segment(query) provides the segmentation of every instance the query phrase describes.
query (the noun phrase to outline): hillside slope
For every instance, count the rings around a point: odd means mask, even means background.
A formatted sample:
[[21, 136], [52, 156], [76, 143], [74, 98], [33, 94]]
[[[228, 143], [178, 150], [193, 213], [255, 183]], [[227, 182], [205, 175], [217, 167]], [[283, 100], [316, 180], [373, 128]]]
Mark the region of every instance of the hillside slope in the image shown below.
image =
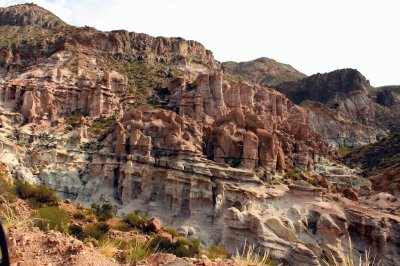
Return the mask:
[[291, 66], [287, 64], [283, 64], [271, 59], [264, 57], [250, 61], [237, 63], [232, 61], [224, 62], [222, 65], [225, 71], [234, 75], [239, 79], [245, 79], [250, 81], [261, 85], [267, 87], [273, 87], [283, 82], [292, 81], [300, 79], [305, 77], [305, 75], [295, 69]]

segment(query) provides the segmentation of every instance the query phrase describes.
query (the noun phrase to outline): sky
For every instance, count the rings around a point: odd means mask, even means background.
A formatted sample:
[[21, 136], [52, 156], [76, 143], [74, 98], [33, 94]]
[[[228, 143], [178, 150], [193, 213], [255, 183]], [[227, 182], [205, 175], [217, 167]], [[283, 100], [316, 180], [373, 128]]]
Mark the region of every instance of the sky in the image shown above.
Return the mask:
[[[268, 57], [283, 63], [288, 63], [300, 71], [308, 75], [327, 72], [342, 68], [356, 68], [375, 86], [400, 84], [400, 0], [216, 0], [29, 0], [51, 11], [70, 24], [77, 26], [91, 26], [104, 31], [122, 29], [150, 34], [154, 36], [181, 37], [201, 42], [205, 47], [213, 52], [216, 59], [220, 61], [247, 61], [262, 57]], [[0, 0], [0, 7], [27, 2], [19, 0]]]

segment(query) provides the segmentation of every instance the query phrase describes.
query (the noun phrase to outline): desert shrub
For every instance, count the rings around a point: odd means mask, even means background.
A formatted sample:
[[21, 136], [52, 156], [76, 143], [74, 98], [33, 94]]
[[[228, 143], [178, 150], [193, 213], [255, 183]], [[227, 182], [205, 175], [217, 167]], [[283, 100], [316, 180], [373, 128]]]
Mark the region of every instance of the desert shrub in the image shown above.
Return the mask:
[[77, 123], [80, 119], [80, 117], [83, 115], [80, 113], [76, 113], [71, 115], [67, 117], [66, 118], [66, 123], [69, 125], [73, 125]]
[[96, 216], [99, 221], [106, 221], [110, 219], [114, 216], [114, 209], [112, 205], [107, 203], [100, 206], [99, 204], [93, 203], [91, 206], [91, 208], [94, 212]]
[[16, 194], [14, 187], [10, 181], [8, 179], [7, 181], [6, 174], [1, 172], [0, 173], [0, 196], [1, 196], [3, 200], [8, 201], [6, 202], [10, 203], [14, 202], [17, 199]]
[[0, 218], [2, 223], [4, 227], [10, 227], [14, 226], [19, 227], [29, 227], [33, 225], [34, 221], [29, 213], [30, 213], [30, 209], [27, 206], [18, 204], [18, 202], [10, 202], [6, 197], [0, 196], [1, 203], [0, 206]]
[[344, 146], [340, 147], [339, 147], [338, 151], [339, 155], [343, 157], [348, 155], [352, 152], [353, 148]]
[[129, 225], [123, 222], [121, 223], [116, 224], [118, 225], [113, 226], [113, 229], [116, 230], [124, 232], [128, 232], [133, 230], [133, 228]]
[[58, 198], [54, 192], [50, 189], [47, 187], [43, 185], [33, 185], [23, 182], [19, 181], [15, 181], [15, 189], [18, 196], [23, 199], [30, 200], [30, 202], [36, 202], [40, 204], [38, 205], [53, 205], [58, 202]]
[[84, 212], [80, 211], [77, 211], [73, 213], [73, 218], [77, 220], [80, 220], [84, 221], [86, 220], [86, 216]]
[[119, 241], [116, 241], [112, 239], [107, 238], [103, 240], [105, 241], [99, 241], [99, 249], [100, 253], [106, 257], [111, 258], [112, 258], [117, 254], [119, 246]]
[[215, 245], [209, 249], [207, 253], [207, 257], [211, 259], [222, 258], [227, 258], [228, 256], [228, 254], [224, 247], [219, 246], [215, 246]]
[[84, 240], [85, 236], [84, 231], [82, 227], [77, 225], [70, 225], [68, 228], [68, 233], [73, 236], [81, 240]]
[[245, 241], [243, 249], [241, 254], [237, 249], [235, 257], [233, 259], [237, 264], [242, 265], [267, 266], [271, 266], [275, 265], [274, 261], [269, 258], [269, 254], [268, 252], [258, 253], [255, 248], [254, 245], [248, 245], [246, 241]]
[[123, 222], [128, 225], [132, 228], [135, 228], [144, 229], [148, 219], [146, 216], [139, 215], [134, 213], [128, 213], [130, 214], [126, 214], [123, 218]]
[[174, 228], [169, 227], [166, 227], [162, 229], [167, 232], [173, 236], [176, 237], [179, 235], [177, 230]]
[[297, 181], [297, 180], [301, 180], [301, 171], [297, 169], [288, 169], [286, 173], [285, 174], [284, 178], [291, 179]]
[[95, 120], [89, 129], [90, 132], [95, 135], [99, 135], [108, 127], [112, 126], [115, 122], [115, 117], [113, 116], [110, 117], [105, 119], [101, 119]]
[[193, 257], [199, 254], [200, 248], [200, 241], [197, 239], [189, 240], [180, 236], [176, 242], [172, 242], [168, 239], [164, 237], [160, 236], [155, 236], [151, 241], [149, 245], [154, 250], [158, 250], [162, 252], [171, 253], [179, 257]]
[[146, 258], [156, 251], [150, 246], [150, 242], [143, 242], [137, 239], [136, 239], [130, 243], [127, 248], [124, 252], [123, 254], [125, 262], [126, 263], [130, 265], [136, 265], [137, 262]]
[[93, 238], [97, 240], [99, 240], [107, 235], [108, 231], [109, 231], [110, 227], [107, 223], [103, 222], [98, 222], [100, 223], [96, 223], [88, 225], [84, 230], [84, 238]]
[[67, 213], [63, 210], [58, 207], [54, 206], [50, 206], [52, 207], [46, 207], [38, 209], [37, 213], [34, 215], [35, 221], [35, 225], [44, 231], [52, 230], [56, 230], [62, 232], [67, 232], [68, 225], [69, 223], [69, 219]]

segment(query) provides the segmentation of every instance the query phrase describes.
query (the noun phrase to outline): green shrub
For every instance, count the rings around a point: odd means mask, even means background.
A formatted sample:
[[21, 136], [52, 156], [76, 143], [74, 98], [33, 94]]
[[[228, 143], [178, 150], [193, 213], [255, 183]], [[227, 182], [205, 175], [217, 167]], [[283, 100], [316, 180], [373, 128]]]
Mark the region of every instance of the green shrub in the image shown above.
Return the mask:
[[58, 198], [54, 192], [50, 189], [47, 187], [43, 185], [31, 185], [27, 183], [19, 181], [15, 181], [15, 189], [18, 196], [23, 199], [29, 200], [32, 202], [36, 202], [40, 204], [38, 205], [53, 205], [57, 203], [58, 202]]
[[93, 203], [91, 206], [92, 209], [96, 215], [97, 219], [100, 221], [106, 221], [110, 219], [114, 216], [114, 209], [112, 205], [107, 203], [100, 206], [99, 204]]
[[35, 221], [35, 225], [44, 231], [52, 230], [56, 230], [62, 232], [67, 232], [67, 229], [70, 221], [69, 220], [67, 213], [63, 210], [56, 206], [52, 206], [50, 207], [46, 207], [38, 209], [37, 213], [34, 215]]
[[73, 218], [77, 220], [81, 220], [84, 221], [86, 220], [86, 216], [84, 212], [80, 211], [75, 211], [77, 212], [73, 213]]
[[136, 265], [137, 262], [142, 260], [146, 258], [155, 252], [151, 247], [149, 242], [142, 242], [136, 239], [131, 243], [130, 243], [128, 247], [123, 254], [125, 262], [126, 263], [130, 265]]
[[95, 135], [99, 135], [108, 127], [112, 126], [115, 122], [115, 116], [111, 116], [111, 117], [104, 119], [99, 119], [93, 122], [90, 128], [89, 129], [90, 132]]
[[343, 147], [339, 147], [338, 151], [339, 155], [343, 157], [348, 155], [352, 152], [353, 148], [349, 147], [341, 146]]
[[129, 225], [123, 222], [121, 223], [116, 224], [118, 225], [113, 226], [113, 229], [124, 232], [128, 232], [133, 230], [133, 228]]
[[70, 225], [68, 228], [68, 233], [72, 235], [81, 240], [83, 240], [85, 239], [85, 235], [84, 231], [82, 227], [77, 225]]
[[135, 228], [144, 229], [148, 219], [146, 216], [139, 215], [134, 213], [128, 213], [130, 214], [126, 214], [123, 218], [123, 222], [130, 226], [130, 227]]
[[76, 113], [71, 115], [67, 117], [66, 118], [66, 123], [69, 125], [73, 125], [77, 123], [80, 119], [80, 117], [83, 115], [80, 113]]
[[100, 223], [95, 223], [87, 226], [84, 230], [84, 237], [87, 238], [93, 238], [97, 240], [99, 240], [107, 235], [108, 231], [109, 231], [110, 227], [107, 223], [103, 222], [98, 222]]
[[166, 227], [162, 229], [167, 232], [173, 236], [173, 237], [177, 237], [179, 235], [177, 230], [174, 228], [169, 227]]
[[197, 239], [189, 240], [180, 236], [176, 242], [172, 242], [168, 239], [164, 237], [160, 236], [156, 236], [156, 237], [152, 239], [150, 243], [150, 247], [154, 250], [158, 250], [162, 252], [171, 253], [179, 257], [193, 257], [199, 254], [200, 248], [200, 241]]
[[297, 180], [301, 180], [301, 171], [297, 169], [288, 169], [286, 173], [285, 174], [284, 178], [291, 179], [297, 181]]
[[211, 247], [207, 253], [207, 257], [211, 259], [222, 258], [227, 258], [228, 256], [228, 254], [224, 247], [219, 246], [215, 246], [215, 245]]

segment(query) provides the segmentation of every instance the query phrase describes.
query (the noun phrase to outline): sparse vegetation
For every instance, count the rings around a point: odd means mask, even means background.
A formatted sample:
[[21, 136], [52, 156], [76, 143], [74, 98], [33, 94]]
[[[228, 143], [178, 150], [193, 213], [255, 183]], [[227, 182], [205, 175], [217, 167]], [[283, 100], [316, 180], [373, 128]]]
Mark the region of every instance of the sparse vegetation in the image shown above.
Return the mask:
[[378, 173], [388, 168], [396, 165], [400, 165], [400, 133], [396, 133], [376, 143], [358, 147], [352, 150], [352, 152], [344, 156], [344, 161], [350, 165], [355, 165], [360, 166], [363, 170], [365, 175], [373, 175]]
[[50, 206], [56, 204], [59, 200], [54, 191], [43, 185], [33, 185], [20, 181], [15, 181], [15, 189], [18, 196], [22, 199], [28, 200], [33, 206], [41, 206], [46, 205]]
[[16, 226], [19, 227], [25, 227], [32, 226], [34, 222], [34, 221], [29, 214], [29, 209], [24, 205], [20, 205], [19, 206], [17, 202], [12, 202], [8, 201], [8, 199], [1, 196], [0, 197], [1, 202], [0, 207], [0, 216], [3, 226], [8, 227]]
[[188, 239], [181, 237], [176, 241], [172, 242], [168, 239], [161, 236], [157, 236], [152, 239], [149, 246], [153, 249], [159, 250], [163, 252], [171, 253], [179, 257], [193, 257], [199, 254], [200, 250], [200, 241], [197, 239], [188, 240]]
[[68, 125], [75, 125], [80, 119], [82, 115], [81, 113], [76, 113], [71, 115], [65, 118], [67, 119], [65, 120]]
[[85, 238], [85, 234], [82, 227], [77, 225], [76, 225], [73, 224], [68, 227], [68, 233], [73, 236], [77, 238], [77, 239], [84, 240]]
[[98, 240], [99, 240], [107, 236], [108, 231], [109, 233], [110, 227], [107, 223], [103, 222], [98, 222], [100, 223], [96, 223], [88, 225], [83, 231], [84, 235], [84, 238], [92, 238]]
[[110, 219], [114, 216], [114, 209], [112, 205], [107, 203], [102, 205], [101, 205], [94, 203], [91, 206], [91, 208], [94, 212], [96, 216], [99, 221], [106, 221]]
[[235, 262], [239, 264], [241, 266], [262, 266], [266, 265], [269, 266], [273, 266], [274, 262], [270, 259], [269, 258], [269, 254], [266, 250], [260, 255], [256, 250], [254, 246], [255, 245], [248, 245], [246, 241], [245, 242], [243, 249], [241, 253], [237, 250], [236, 254], [234, 257]]
[[338, 152], [341, 157], [342, 155], [342, 157], [347, 155], [351, 153], [352, 149], [351, 147], [341, 146], [343, 147], [339, 147]]
[[174, 237], [178, 237], [179, 236], [178, 231], [174, 228], [169, 227], [165, 227], [164, 229], [163, 227], [163, 230], [170, 234], [170, 235]]
[[133, 229], [133, 228], [137, 228], [143, 230], [147, 222], [148, 218], [145, 216], [139, 215], [135, 213], [128, 213], [130, 214], [126, 214], [123, 218], [123, 223], [124, 223]]
[[113, 258], [116, 254], [118, 251], [119, 246], [116, 242], [109, 239], [107, 239], [102, 243], [100, 245], [99, 250], [101, 254], [109, 258]]
[[10, 203], [14, 202], [17, 199], [15, 189], [12, 183], [12, 181], [7, 179], [6, 174], [5, 172], [0, 171], [0, 196], [6, 201]]
[[102, 118], [95, 120], [89, 129], [90, 132], [94, 135], [99, 135], [108, 127], [112, 126], [115, 122], [115, 117], [113, 116], [110, 117], [105, 119]]
[[56, 206], [52, 206], [50, 207], [46, 207], [38, 209], [37, 213], [34, 215], [35, 221], [35, 226], [39, 227], [41, 230], [45, 231], [52, 230], [56, 230], [62, 232], [68, 232], [69, 219], [68, 216], [65, 211]]
[[228, 257], [228, 254], [224, 247], [219, 246], [215, 246], [214, 244], [206, 253], [207, 257], [211, 259], [214, 259], [219, 258], [223, 259]]
[[357, 258], [353, 253], [352, 242], [350, 238], [349, 239], [349, 244], [350, 242], [349, 250], [348, 254], [343, 254], [343, 261], [339, 262], [331, 252], [328, 254], [328, 258], [323, 260], [323, 264], [326, 266], [357, 266], [355, 265], [362, 266], [383, 266], [383, 265], [380, 261], [375, 258], [377, 257], [371, 258], [370, 252], [371, 251], [367, 250], [364, 252], [364, 256], [361, 256]]
[[127, 248], [124, 252], [124, 257], [125, 263], [129, 264], [130, 265], [134, 265], [139, 261], [144, 259], [151, 255], [151, 254], [156, 252], [156, 250], [151, 248], [150, 246], [150, 242], [146, 241], [147, 242], [143, 242], [137, 239], [135, 239], [129, 244]]
[[289, 179], [296, 180], [294, 181], [301, 180], [301, 171], [298, 169], [288, 169], [284, 176], [284, 178]]

